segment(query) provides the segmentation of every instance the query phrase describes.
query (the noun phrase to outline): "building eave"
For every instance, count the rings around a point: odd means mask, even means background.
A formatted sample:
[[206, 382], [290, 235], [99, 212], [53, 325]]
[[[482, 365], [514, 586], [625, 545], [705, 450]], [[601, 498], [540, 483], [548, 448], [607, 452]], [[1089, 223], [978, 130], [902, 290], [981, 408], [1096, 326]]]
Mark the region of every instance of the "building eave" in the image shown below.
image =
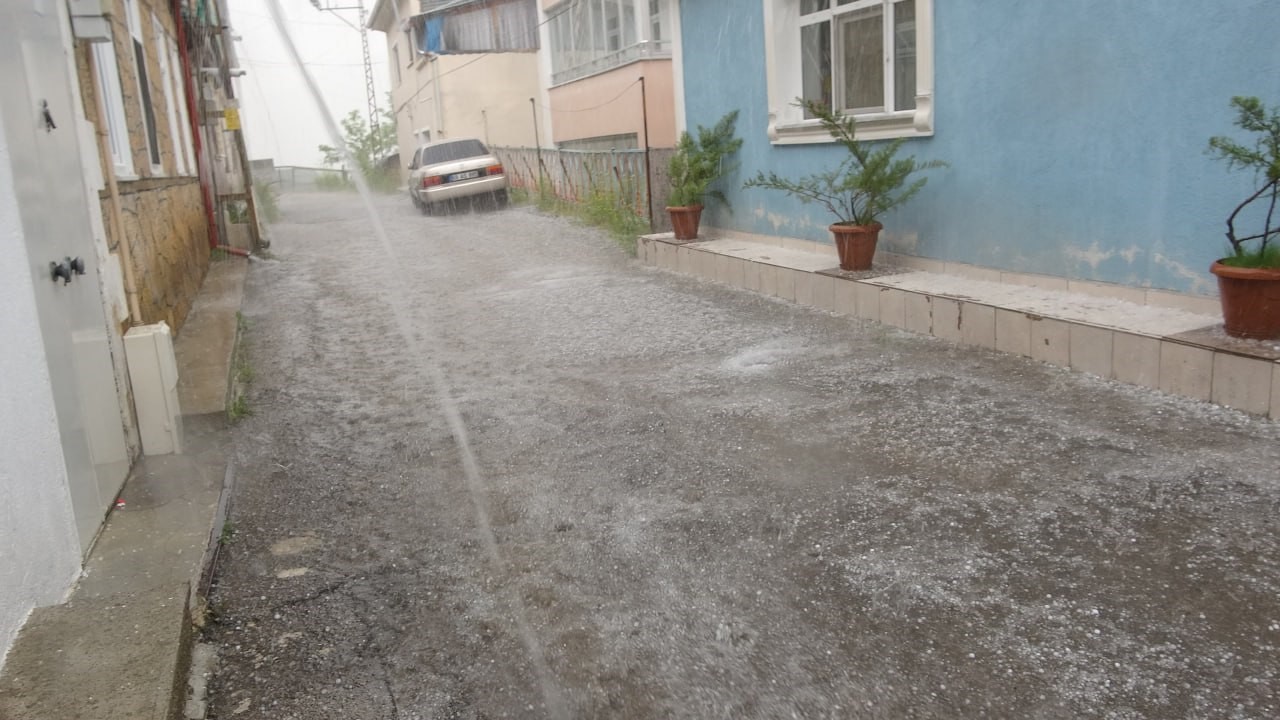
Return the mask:
[[[365, 23], [365, 27], [371, 30], [383, 32], [390, 32], [394, 14], [392, 4], [395, 0], [377, 0]], [[387, 14], [389, 17], [382, 17]]]

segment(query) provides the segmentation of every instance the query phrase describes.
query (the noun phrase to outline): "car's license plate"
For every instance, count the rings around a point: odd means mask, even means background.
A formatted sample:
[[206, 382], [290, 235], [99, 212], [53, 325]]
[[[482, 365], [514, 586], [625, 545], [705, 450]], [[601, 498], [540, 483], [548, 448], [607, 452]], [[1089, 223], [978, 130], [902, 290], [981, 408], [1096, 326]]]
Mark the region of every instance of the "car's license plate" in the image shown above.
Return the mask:
[[452, 174], [449, 178], [449, 182], [464, 180], [479, 177], [481, 171], [477, 170], [463, 172]]

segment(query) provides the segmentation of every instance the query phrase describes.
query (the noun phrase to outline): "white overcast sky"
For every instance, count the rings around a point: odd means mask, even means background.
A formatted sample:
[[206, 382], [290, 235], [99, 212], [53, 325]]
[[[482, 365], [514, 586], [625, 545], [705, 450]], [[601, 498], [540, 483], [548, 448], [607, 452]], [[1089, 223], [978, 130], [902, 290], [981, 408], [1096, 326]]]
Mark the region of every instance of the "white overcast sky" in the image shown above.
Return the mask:
[[[241, 66], [247, 74], [236, 81], [248, 151], [250, 159], [272, 158], [276, 165], [321, 166], [318, 144], [332, 144], [302, 79], [284, 49], [269, 13], [268, 0], [228, 0], [233, 32], [242, 39], [235, 44]], [[298, 50], [319, 84], [335, 120], [357, 108], [367, 118], [367, 100], [359, 33], [350, 26], [359, 26], [355, 9], [332, 12], [318, 11], [309, 0], [279, 0]], [[389, 88], [384, 33], [369, 31], [369, 42], [379, 109], [384, 109]], [[321, 0], [321, 6], [356, 6], [356, 0]], [[367, 11], [375, 1], [364, 0]]]

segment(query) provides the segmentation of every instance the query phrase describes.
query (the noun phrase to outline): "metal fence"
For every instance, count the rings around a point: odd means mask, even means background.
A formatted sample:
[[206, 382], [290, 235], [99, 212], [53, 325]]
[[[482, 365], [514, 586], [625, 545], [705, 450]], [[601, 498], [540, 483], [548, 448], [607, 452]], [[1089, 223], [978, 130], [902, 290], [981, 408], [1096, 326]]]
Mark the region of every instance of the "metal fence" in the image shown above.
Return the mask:
[[282, 192], [305, 192], [321, 190], [336, 190], [351, 186], [352, 182], [349, 171], [342, 169], [290, 166], [276, 166], [269, 171], [255, 171], [255, 180], [266, 180], [272, 183]]
[[[511, 186], [536, 190], [540, 185], [565, 201], [581, 203], [597, 190], [605, 190], [625, 199], [639, 217], [649, 217], [652, 232], [670, 231], [670, 220], [665, 208], [670, 189], [667, 167], [674, 150], [670, 148], [649, 149], [647, 167], [645, 150], [592, 151], [497, 147], [490, 150], [502, 161]], [[647, 194], [651, 186], [654, 200], [651, 205]]]

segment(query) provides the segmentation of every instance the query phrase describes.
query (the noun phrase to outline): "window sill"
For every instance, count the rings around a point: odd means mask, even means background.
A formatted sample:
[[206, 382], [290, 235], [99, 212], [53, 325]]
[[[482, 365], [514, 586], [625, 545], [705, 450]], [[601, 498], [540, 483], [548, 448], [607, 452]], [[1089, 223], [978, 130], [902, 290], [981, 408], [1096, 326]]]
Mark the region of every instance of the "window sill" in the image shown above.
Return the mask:
[[[914, 111], [890, 113], [881, 113], [857, 116], [857, 140], [879, 140], [933, 136], [932, 96], [920, 95], [917, 99], [917, 107]], [[768, 134], [771, 143], [777, 145], [830, 143], [834, 140], [816, 119], [797, 121], [779, 121], [776, 114], [771, 113]]]

